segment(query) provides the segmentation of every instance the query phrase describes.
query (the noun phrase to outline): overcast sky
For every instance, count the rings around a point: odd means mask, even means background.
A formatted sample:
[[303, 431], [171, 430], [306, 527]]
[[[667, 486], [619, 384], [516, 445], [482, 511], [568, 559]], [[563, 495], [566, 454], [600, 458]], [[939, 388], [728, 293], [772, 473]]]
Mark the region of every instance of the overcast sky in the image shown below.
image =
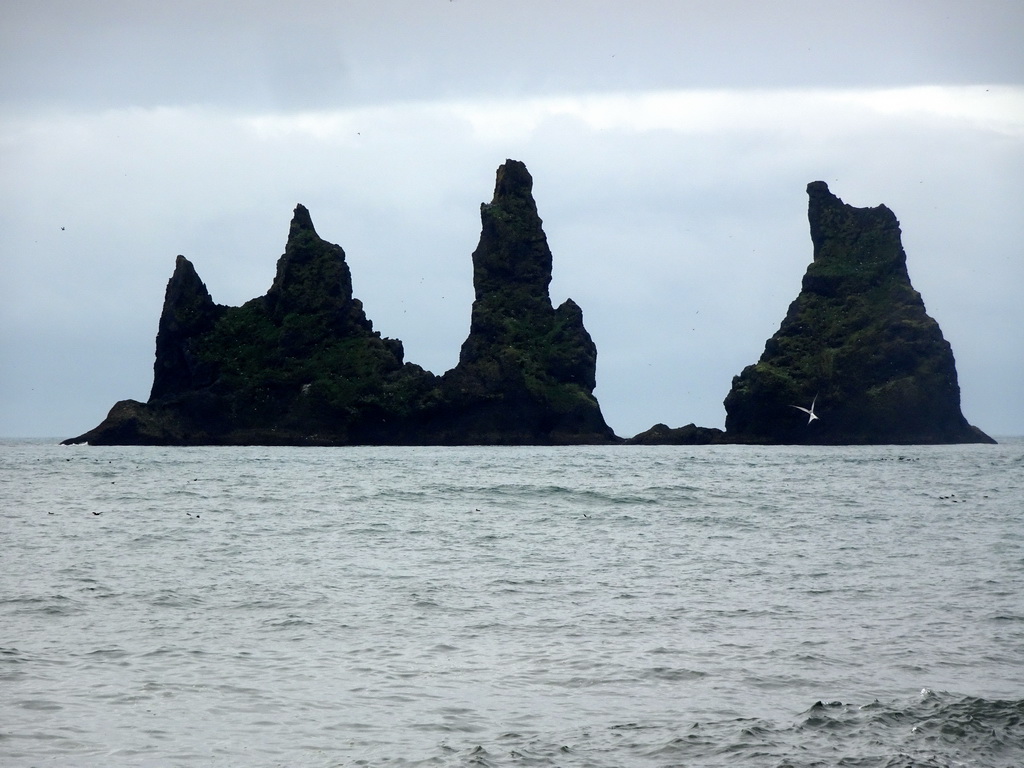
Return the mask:
[[658, 422], [722, 427], [731, 378], [758, 358], [797, 294], [811, 254], [805, 184], [822, 178], [843, 201], [856, 206], [888, 205], [900, 220], [911, 279], [955, 352], [966, 418], [992, 435], [1024, 435], [1024, 4], [1018, 0], [673, 1], [615, 0], [333, 0], [329, 2], [135, 2], [35, 0], [4, 4], [0, 28], [0, 435], [69, 437], [97, 425], [117, 399], [148, 399], [158, 318], [176, 254], [188, 256], [218, 303], [235, 305], [267, 292], [296, 202], [308, 206], [320, 236], [345, 248], [356, 291], [376, 329], [405, 343], [406, 358], [439, 374], [454, 366], [468, 330], [473, 291], [470, 256], [480, 235], [479, 204], [492, 198], [495, 169], [508, 157], [526, 162], [554, 258], [553, 302], [574, 298], [598, 347], [598, 395], [605, 417], [618, 434], [628, 437]]

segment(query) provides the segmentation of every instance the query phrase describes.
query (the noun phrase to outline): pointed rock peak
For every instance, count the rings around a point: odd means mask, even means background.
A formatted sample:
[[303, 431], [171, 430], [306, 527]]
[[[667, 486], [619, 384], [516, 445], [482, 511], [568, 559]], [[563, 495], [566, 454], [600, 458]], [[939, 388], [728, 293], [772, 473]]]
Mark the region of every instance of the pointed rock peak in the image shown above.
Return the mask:
[[190, 261], [184, 256], [180, 254], [176, 256], [174, 271], [172, 274], [172, 280], [174, 276], [181, 275], [196, 274], [194, 267]]
[[530, 197], [532, 193], [533, 178], [522, 161], [507, 159], [505, 163], [499, 167], [497, 171], [494, 197], [496, 202], [501, 197]]
[[307, 208], [301, 204], [297, 204], [293, 214], [293, 218], [290, 225], [289, 236], [290, 238], [301, 232], [310, 232], [316, 236], [316, 232], [310, 214]]
[[172, 396], [193, 388], [206, 372], [201, 370], [190, 350], [194, 340], [211, 329], [224, 310], [214, 303], [205, 285], [199, 277], [191, 262], [182, 255], [177, 255], [173, 275], [168, 282], [156, 340], [156, 357], [154, 367], [154, 381], [150, 396], [151, 400]]
[[165, 293], [165, 311], [167, 306], [173, 306], [181, 303], [184, 297], [196, 297], [200, 300], [212, 303], [208, 290], [198, 275], [192, 263], [182, 255], [177, 255], [175, 263], [175, 267]]
[[351, 275], [343, 249], [338, 245], [324, 240], [316, 233], [308, 210], [301, 203], [295, 209], [284, 254], [278, 259], [276, 276], [264, 299], [269, 315], [276, 322], [281, 322], [290, 314], [323, 315], [330, 318], [328, 324], [338, 332], [360, 332], [370, 326], [358, 301], [353, 299]]
[[550, 309], [548, 289], [551, 280], [552, 258], [532, 194], [532, 178], [523, 163], [508, 159], [497, 171], [494, 197], [491, 203], [481, 205], [482, 232], [478, 246], [473, 255], [475, 292], [477, 300], [487, 297], [500, 298], [522, 293]]

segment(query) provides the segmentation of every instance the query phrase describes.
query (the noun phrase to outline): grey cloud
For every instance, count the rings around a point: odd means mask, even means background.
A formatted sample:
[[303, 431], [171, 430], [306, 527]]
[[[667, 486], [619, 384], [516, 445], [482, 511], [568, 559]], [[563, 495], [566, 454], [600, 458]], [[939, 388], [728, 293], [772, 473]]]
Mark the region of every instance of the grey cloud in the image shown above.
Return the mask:
[[6, 8], [0, 32], [0, 67], [11, 76], [0, 79], [0, 102], [9, 105], [72, 105], [80, 108], [203, 104], [261, 109], [334, 108], [399, 100], [708, 87], [779, 87], [988, 83], [1018, 82], [1024, 63], [1019, 37], [1024, 28], [1024, 6], [1014, 0], [899, 4], [869, 0], [856, 3], [789, 0], [779, 3], [593, 0], [574, 2], [471, 0], [348, 0], [344, 2], [178, 2], [159, 5], [113, 0], [80, 3], [63, 0], [38, 0]]

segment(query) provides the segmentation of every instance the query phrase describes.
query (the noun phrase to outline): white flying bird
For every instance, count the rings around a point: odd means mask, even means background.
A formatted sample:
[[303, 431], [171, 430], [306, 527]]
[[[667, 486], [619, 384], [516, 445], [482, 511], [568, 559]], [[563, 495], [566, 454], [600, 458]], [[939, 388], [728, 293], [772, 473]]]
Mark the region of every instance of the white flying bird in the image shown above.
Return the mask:
[[801, 406], [795, 405], [790, 405], [793, 407], [808, 414], [809, 414], [808, 425], [815, 420], [820, 418], [815, 414], [814, 409], [817, 395], [815, 395], [810, 408], [805, 408]]

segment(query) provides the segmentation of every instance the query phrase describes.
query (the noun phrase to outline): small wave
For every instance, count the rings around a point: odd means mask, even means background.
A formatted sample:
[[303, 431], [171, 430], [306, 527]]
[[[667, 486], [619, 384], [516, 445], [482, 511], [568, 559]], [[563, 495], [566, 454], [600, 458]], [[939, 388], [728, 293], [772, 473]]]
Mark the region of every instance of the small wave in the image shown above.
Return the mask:
[[[910, 701], [876, 702], [860, 706], [833, 701], [817, 701], [794, 723], [787, 724], [751, 718], [699, 722], [680, 727], [666, 740], [663, 727], [633, 722], [608, 727], [617, 756], [628, 752], [641, 760], [656, 760], [659, 765], [699, 765], [718, 768], [737, 765], [760, 765], [793, 768], [816, 768], [827, 765], [860, 768], [1016, 768], [1024, 764], [1024, 701], [1004, 701], [929, 692]], [[601, 736], [592, 733], [575, 744], [591, 753], [599, 751]], [[630, 743], [618, 738], [629, 733]], [[553, 755], [552, 743], [545, 751]]]
[[264, 624], [271, 628], [278, 629], [309, 626], [313, 626], [314, 622], [310, 620], [297, 617], [288, 617], [283, 619], [269, 620]]
[[700, 679], [706, 677], [706, 673], [700, 671], [684, 668], [658, 666], [647, 669], [643, 676], [650, 679], [672, 682], [690, 681]]
[[972, 765], [1012, 766], [1024, 764], [1024, 700], [990, 700], [978, 697], [964, 697], [926, 691], [910, 702], [885, 704], [877, 702], [864, 706], [853, 706], [837, 702], [818, 702], [805, 713], [805, 719], [793, 730], [803, 738], [810, 731], [829, 732], [829, 738], [858, 744], [875, 743], [887, 746], [885, 757], [879, 757], [879, 762], [860, 762], [852, 764], [885, 767], [926, 765], [942, 756], [936, 765], [947, 765], [950, 758]]
[[195, 607], [203, 604], [203, 599], [196, 595], [190, 594], [183, 594], [173, 590], [161, 590], [150, 600], [153, 606], [164, 608], [186, 608]]
[[11, 613], [18, 614], [38, 614], [50, 616], [66, 616], [78, 613], [84, 608], [80, 602], [62, 594], [57, 594], [49, 596], [21, 596], [10, 598], [0, 599], [0, 605], [12, 605]]
[[42, 712], [50, 712], [62, 710], [64, 706], [57, 702], [45, 699], [26, 699], [13, 702], [15, 705], [23, 709]]
[[572, 487], [552, 484], [548, 485], [528, 485], [504, 484], [468, 489], [475, 495], [501, 503], [511, 499], [518, 504], [534, 502], [541, 502], [552, 504], [570, 503], [574, 506], [582, 504], [588, 508], [631, 506], [658, 506], [664, 504], [665, 499], [662, 493], [621, 492], [591, 488]]
[[186, 656], [185, 652], [182, 648], [163, 645], [153, 649], [142, 654], [143, 657]]
[[1019, 622], [1024, 621], [1024, 615], [1006, 614], [997, 614], [990, 617], [989, 620], [999, 622]]

